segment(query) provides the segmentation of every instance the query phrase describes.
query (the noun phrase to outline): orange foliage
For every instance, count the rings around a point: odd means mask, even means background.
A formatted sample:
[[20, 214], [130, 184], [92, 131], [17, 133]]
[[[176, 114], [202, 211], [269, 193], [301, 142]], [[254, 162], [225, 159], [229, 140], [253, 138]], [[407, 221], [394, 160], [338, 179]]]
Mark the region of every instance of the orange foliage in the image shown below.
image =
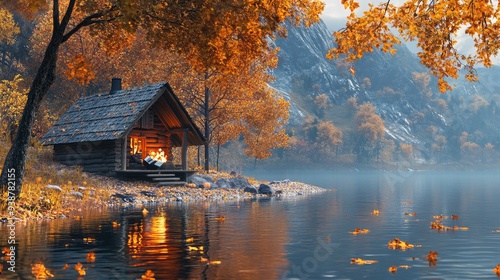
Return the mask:
[[[392, 54], [396, 52], [394, 45], [400, 43], [400, 39], [391, 31], [398, 30], [400, 37], [407, 41], [416, 41], [421, 50], [418, 55], [422, 64], [429, 68], [430, 72], [437, 77], [439, 90], [443, 92], [452, 89], [446, 78], [458, 78], [460, 69], [467, 69], [466, 78], [472, 81], [478, 79], [474, 70], [475, 64], [482, 64], [487, 67], [492, 67], [491, 58], [497, 55], [500, 49], [500, 45], [495, 43], [500, 35], [500, 21], [498, 21], [498, 6], [496, 2], [486, 1], [473, 2], [452, 0], [438, 1], [429, 1], [407, 0], [396, 5], [389, 1], [382, 2], [378, 4], [369, 4], [368, 10], [358, 14], [359, 3], [353, 0], [341, 0], [345, 8], [351, 10], [345, 27], [333, 34], [337, 46], [329, 50], [327, 57], [331, 59], [346, 55], [348, 60], [352, 61], [361, 58], [365, 52], [371, 52], [376, 48]], [[462, 29], [474, 42], [475, 54], [460, 53], [457, 47], [459, 33]]]

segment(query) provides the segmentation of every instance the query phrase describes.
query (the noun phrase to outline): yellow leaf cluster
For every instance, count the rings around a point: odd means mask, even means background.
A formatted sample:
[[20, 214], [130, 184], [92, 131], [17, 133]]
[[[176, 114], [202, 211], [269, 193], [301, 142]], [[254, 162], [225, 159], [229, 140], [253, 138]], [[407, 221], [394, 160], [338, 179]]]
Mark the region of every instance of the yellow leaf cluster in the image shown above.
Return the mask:
[[12, 13], [6, 9], [0, 8], [0, 43], [7, 44], [13, 44], [15, 40], [15, 36], [20, 33], [20, 29], [19, 28], [14, 20]]
[[80, 85], [84, 85], [88, 83], [95, 78], [95, 74], [92, 69], [92, 65], [88, 62], [82, 54], [77, 54], [67, 65], [68, 69], [65, 73], [68, 78], [76, 80]]
[[23, 88], [22, 84], [23, 80], [20, 75], [16, 75], [12, 80], [4, 80], [0, 81], [0, 122], [6, 122], [9, 124], [17, 125], [21, 116], [23, 110], [26, 103], [28, 90]]

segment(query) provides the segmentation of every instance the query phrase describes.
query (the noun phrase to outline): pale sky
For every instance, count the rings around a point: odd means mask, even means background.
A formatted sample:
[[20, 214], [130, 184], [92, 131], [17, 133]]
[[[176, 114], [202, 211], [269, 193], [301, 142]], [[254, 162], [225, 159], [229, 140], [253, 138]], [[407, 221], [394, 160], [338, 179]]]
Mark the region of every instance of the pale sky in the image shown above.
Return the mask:
[[[322, 0], [326, 4], [325, 9], [321, 17], [329, 29], [332, 33], [336, 31], [345, 26], [346, 19], [349, 14], [349, 11], [344, 9], [343, 5], [341, 4], [341, 0]], [[456, 39], [458, 43], [457, 47], [459, 52], [467, 54], [474, 52], [473, 43], [472, 39], [465, 35], [462, 31], [462, 34], [458, 35]], [[381, 3], [386, 1], [380, 0], [359, 0], [360, 6], [360, 10], [368, 7], [368, 3]], [[406, 43], [407, 47], [412, 51], [416, 53], [418, 50], [415, 42]], [[500, 65], [500, 56], [498, 56], [492, 60], [495, 65]], [[396, 4], [399, 2], [404, 2], [401, 0], [397, 0], [395, 1], [391, 1], [391, 3]]]

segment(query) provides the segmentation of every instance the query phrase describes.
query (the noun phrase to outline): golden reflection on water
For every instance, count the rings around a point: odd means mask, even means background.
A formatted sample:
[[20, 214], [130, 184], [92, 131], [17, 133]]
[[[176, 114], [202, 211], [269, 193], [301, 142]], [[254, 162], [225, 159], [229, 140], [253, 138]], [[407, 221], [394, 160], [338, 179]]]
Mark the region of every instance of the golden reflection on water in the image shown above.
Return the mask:
[[[277, 279], [288, 265], [285, 247], [288, 241], [288, 216], [283, 207], [273, 207], [273, 202], [265, 203], [244, 203], [240, 206], [228, 204], [224, 206], [210, 205], [173, 207], [169, 206], [158, 206], [148, 209], [149, 213], [144, 214], [140, 209], [114, 211], [95, 209], [77, 214], [79, 218], [67, 218], [51, 221], [35, 221], [18, 225], [16, 238], [18, 242], [18, 268], [17, 276], [11, 275], [5, 279], [31, 278], [31, 266], [36, 263], [42, 263], [53, 272], [56, 278], [78, 278], [77, 272], [71, 269], [64, 270], [65, 265], [71, 267], [81, 261], [89, 278], [105, 275], [115, 275], [117, 279], [131, 277], [138, 278], [148, 270], [152, 271], [157, 279]], [[86, 257], [89, 252], [95, 252], [95, 259], [90, 263]], [[0, 243], [2, 247], [7, 245], [2, 233]], [[216, 220], [217, 216], [226, 216], [224, 221]]]

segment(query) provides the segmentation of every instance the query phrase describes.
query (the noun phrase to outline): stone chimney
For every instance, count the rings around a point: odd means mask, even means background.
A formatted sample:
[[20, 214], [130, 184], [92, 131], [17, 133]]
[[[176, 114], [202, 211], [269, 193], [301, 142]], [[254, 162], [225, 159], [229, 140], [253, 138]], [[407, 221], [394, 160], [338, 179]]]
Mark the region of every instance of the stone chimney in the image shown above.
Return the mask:
[[112, 80], [110, 94], [112, 94], [122, 89], [121, 80], [122, 82], [121, 78], [115, 78], [115, 76]]

